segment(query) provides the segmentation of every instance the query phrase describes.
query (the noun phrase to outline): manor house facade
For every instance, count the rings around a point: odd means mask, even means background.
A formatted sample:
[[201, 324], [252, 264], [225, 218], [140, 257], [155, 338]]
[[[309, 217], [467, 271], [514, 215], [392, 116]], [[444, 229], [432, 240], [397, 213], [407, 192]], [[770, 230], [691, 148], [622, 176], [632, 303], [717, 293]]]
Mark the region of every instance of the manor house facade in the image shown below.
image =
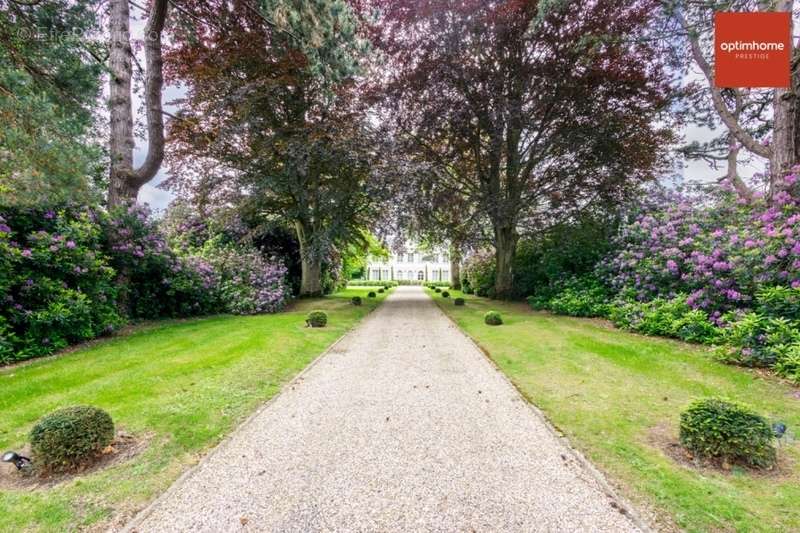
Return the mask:
[[391, 253], [387, 259], [370, 256], [367, 261], [366, 280], [385, 281], [399, 281], [428, 282], [450, 281], [450, 258], [448, 253], [442, 250], [426, 251], [416, 249]]

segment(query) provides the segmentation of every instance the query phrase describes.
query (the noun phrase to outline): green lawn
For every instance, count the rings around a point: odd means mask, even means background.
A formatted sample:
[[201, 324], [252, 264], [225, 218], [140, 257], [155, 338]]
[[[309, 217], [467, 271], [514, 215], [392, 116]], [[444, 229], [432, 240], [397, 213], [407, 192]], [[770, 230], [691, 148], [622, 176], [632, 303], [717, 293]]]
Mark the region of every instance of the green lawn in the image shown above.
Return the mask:
[[[149, 443], [144, 451], [131, 460], [47, 489], [0, 491], [0, 531], [65, 531], [125, 519], [159, 493], [218, 442], [259, 405], [276, 394], [281, 387], [388, 295], [379, 293], [376, 299], [366, 297], [369, 288], [350, 288], [327, 298], [299, 301], [284, 313], [245, 317], [223, 316], [183, 321], [170, 321], [147, 326], [127, 336], [114, 338], [67, 354], [14, 368], [0, 369], [0, 449], [19, 449], [26, 443], [29, 430], [39, 417], [59, 407], [76, 404], [91, 404], [108, 410], [119, 428]], [[330, 315], [327, 328], [304, 328], [304, 319], [309, 309], [323, 309]], [[348, 302], [351, 296], [362, 295], [364, 305], [356, 308]]]
[[[656, 514], [660, 530], [676, 525], [689, 531], [800, 531], [800, 446], [796, 441], [781, 451], [783, 473], [756, 475], [736, 468], [730, 473], [699, 471], [680, 465], [663, 452], [662, 442], [676, 442], [679, 413], [693, 398], [720, 394], [748, 403], [773, 420], [783, 420], [800, 439], [800, 390], [770, 377], [714, 362], [707, 349], [664, 339], [645, 337], [616, 330], [600, 321], [562, 317], [532, 311], [524, 304], [498, 302], [466, 295], [466, 307], [454, 307], [453, 296], [464, 296], [455, 290], [447, 300], [426, 289], [439, 305], [469, 335], [482, 346], [529, 400], [542, 409], [549, 419], [637, 505]], [[491, 308], [500, 311], [506, 324], [495, 327], [483, 325], [483, 314]]]

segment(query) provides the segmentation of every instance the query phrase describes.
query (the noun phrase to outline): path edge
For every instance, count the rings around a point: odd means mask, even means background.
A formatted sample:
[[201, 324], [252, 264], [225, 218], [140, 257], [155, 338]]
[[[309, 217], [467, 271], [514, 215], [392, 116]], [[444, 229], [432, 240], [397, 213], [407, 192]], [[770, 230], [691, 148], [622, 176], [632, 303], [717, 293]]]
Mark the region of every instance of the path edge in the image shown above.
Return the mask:
[[580, 465], [598, 484], [603, 492], [625, 511], [625, 516], [644, 533], [653, 533], [657, 531], [645, 521], [630, 501], [619, 493], [608, 480], [606, 476], [577, 449], [573, 445], [563, 432], [559, 431], [542, 410], [530, 400], [526, 396], [522, 391], [502, 370], [492, 358], [488, 350], [483, 347], [448, 314], [431, 295], [424, 291], [426, 295], [437, 308], [455, 328], [459, 330], [478, 351], [497, 374], [511, 387], [524, 403], [544, 425], [549, 433], [557, 439]]
[[391, 294], [391, 292], [380, 304], [369, 310], [364, 317], [345, 332], [312, 360], [309, 364], [289, 381], [285, 383], [275, 395], [260, 405], [231, 431], [228, 435], [210, 450], [196, 463], [174, 480], [167, 489], [134, 515], [132, 519], [120, 528], [111, 527], [108, 531], [118, 531], [122, 533], [140, 533], [137, 527], [148, 518], [159, 504], [177, 490], [179, 485], [187, 481], [197, 473], [203, 465], [228, 445], [233, 438], [251, 424], [256, 417], [266, 410], [291, 387], [297, 383], [321, 361], [332, 352], [334, 348], [338, 345], [385, 303]]

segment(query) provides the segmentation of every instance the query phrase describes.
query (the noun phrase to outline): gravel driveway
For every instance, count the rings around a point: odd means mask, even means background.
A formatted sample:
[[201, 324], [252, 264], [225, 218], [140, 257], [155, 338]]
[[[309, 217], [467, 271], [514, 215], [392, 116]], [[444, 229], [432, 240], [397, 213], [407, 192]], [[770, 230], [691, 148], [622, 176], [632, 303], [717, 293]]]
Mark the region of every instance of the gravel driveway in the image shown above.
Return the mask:
[[381, 531], [639, 531], [629, 516], [582, 463], [465, 336], [443, 314], [419, 287], [399, 287], [385, 302], [319, 360], [129, 525], [129, 531]]

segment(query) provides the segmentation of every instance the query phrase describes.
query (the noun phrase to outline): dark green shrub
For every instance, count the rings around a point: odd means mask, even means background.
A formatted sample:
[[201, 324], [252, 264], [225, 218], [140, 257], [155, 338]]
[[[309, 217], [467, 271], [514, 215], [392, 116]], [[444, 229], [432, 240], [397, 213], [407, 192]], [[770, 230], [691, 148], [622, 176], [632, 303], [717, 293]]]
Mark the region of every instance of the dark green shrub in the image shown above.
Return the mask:
[[441, 296], [444, 298], [448, 298], [449, 296], [449, 292], [445, 290], [441, 292]]
[[580, 279], [571, 279], [563, 284], [561, 289], [547, 299], [534, 297], [528, 299], [529, 304], [535, 309], [547, 309], [555, 313], [572, 316], [589, 317], [606, 316], [608, 313], [607, 292], [604, 286], [593, 277], [588, 276]]
[[769, 424], [763, 417], [752, 411], [749, 407], [720, 398], [708, 398], [694, 401], [680, 416], [680, 443], [689, 451], [700, 458], [720, 460], [726, 463], [741, 463], [756, 467], [771, 467], [776, 462], [776, 451], [772, 444], [773, 432]]
[[800, 319], [800, 288], [795, 288], [784, 286], [762, 287], [756, 294], [756, 308], [760, 315], [771, 317], [778, 318]]
[[793, 344], [780, 349], [774, 368], [777, 374], [800, 385], [800, 344]]
[[351, 303], [356, 306], [358, 306], [362, 305], [362, 298], [359, 296], [355, 296], [351, 298]]
[[325, 327], [327, 323], [327, 315], [324, 311], [318, 310], [313, 310], [307, 315], [306, 324], [310, 327]]
[[500, 325], [503, 323], [502, 318], [499, 312], [491, 310], [487, 312], [484, 316], [484, 320], [485, 324], [490, 325]]
[[74, 406], [60, 409], [41, 418], [32, 429], [30, 438], [34, 464], [46, 471], [60, 472], [70, 470], [87, 464], [112, 442], [114, 437], [114, 424], [109, 414], [102, 410], [91, 406]]
[[468, 286], [463, 286], [462, 284], [463, 290], [463, 292], [466, 294], [474, 294], [474, 292], [472, 288]]
[[721, 330], [720, 341], [723, 345], [716, 350], [715, 354], [718, 359], [726, 363], [752, 367], [770, 367], [775, 365], [781, 352], [791, 345], [800, 342], [800, 332], [795, 322], [782, 318], [769, 318], [753, 312], [742, 315], [729, 317], [729, 325]]
[[371, 291], [366, 295], [370, 298], [374, 298], [376, 297], [376, 293], [373, 291]]
[[389, 285], [384, 285], [383, 288], [384, 290], [388, 290], [390, 288]]
[[457, 296], [454, 300], [454, 305], [459, 306], [463, 306], [465, 305], [465, 301], [464, 298], [458, 297]]
[[385, 289], [383, 288], [379, 288], [377, 292], [380, 293], [384, 293], [385, 291]]
[[435, 287], [434, 290], [437, 293], [441, 293], [441, 289], [439, 287]]

